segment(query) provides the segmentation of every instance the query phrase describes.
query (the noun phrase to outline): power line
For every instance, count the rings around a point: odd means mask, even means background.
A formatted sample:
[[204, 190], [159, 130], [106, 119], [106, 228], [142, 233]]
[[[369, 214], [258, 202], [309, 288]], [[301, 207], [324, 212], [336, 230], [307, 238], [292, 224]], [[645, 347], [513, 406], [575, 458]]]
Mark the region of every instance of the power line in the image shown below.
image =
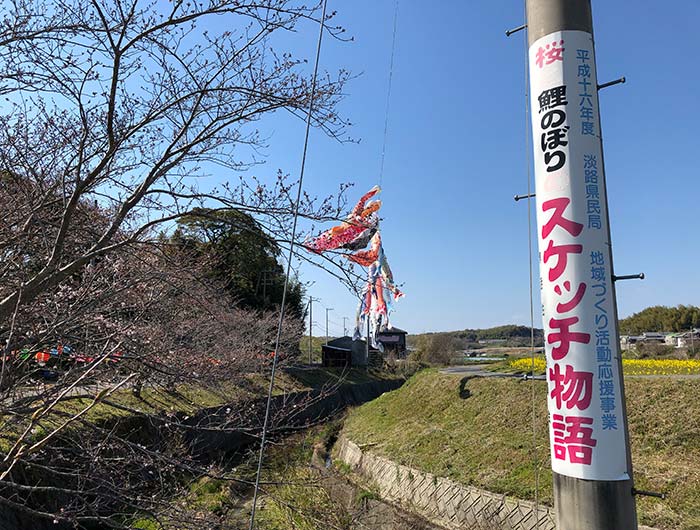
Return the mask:
[[[527, 198], [528, 259], [529, 281], [530, 342], [531, 354], [531, 407], [533, 463], [535, 479], [535, 526], [539, 530], [540, 526], [539, 507], [539, 457], [537, 447], [536, 399], [535, 370], [534, 308], [533, 267], [532, 209], [532, 198], [531, 155], [529, 130], [530, 122], [529, 62], [528, 43], [528, 29], [524, 30], [525, 66], [525, 148], [526, 152]], [[524, 4], [524, 18], [527, 19], [527, 8], [525, 0]]]
[[386, 148], [388, 132], [389, 116], [390, 105], [392, 86], [394, 61], [396, 42], [397, 26], [399, 2], [396, 0], [395, 2], [392, 43], [387, 94], [385, 108], [385, 119], [381, 157], [379, 177], [379, 186], [382, 187], [384, 169]]

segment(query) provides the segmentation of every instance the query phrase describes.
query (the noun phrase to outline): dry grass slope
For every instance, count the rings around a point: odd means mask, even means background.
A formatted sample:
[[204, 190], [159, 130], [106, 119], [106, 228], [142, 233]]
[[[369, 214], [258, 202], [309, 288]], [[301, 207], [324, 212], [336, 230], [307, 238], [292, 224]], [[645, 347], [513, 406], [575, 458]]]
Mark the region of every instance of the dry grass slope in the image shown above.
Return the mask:
[[[460, 377], [440, 374], [432, 369], [416, 375], [402, 388], [354, 410], [348, 418], [343, 431], [358, 444], [373, 444], [371, 450], [401, 463], [464, 483], [525, 499], [535, 499], [535, 448], [539, 464], [539, 500], [552, 504], [552, 493], [544, 382], [534, 381], [536, 402], [535, 443], [533, 445], [532, 402], [532, 381], [489, 379], [472, 379], [465, 384], [470, 397], [460, 398]], [[700, 380], [652, 379], [630, 379], [626, 385], [637, 488], [668, 493], [667, 501], [638, 497], [640, 523], [666, 530], [700, 530], [700, 442]]]

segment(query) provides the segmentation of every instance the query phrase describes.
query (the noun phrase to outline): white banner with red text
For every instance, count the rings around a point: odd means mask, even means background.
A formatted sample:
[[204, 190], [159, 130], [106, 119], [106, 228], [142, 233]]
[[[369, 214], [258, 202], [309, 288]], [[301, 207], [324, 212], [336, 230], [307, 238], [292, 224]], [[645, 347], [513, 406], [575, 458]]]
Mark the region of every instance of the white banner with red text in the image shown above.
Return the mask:
[[593, 40], [591, 34], [580, 31], [555, 32], [538, 40], [529, 49], [530, 86], [542, 307], [547, 363], [548, 400], [552, 470], [563, 475], [592, 480], [628, 480], [620, 379], [618, 371], [620, 349], [618, 344], [612, 288], [611, 257], [607, 222], [605, 188]]

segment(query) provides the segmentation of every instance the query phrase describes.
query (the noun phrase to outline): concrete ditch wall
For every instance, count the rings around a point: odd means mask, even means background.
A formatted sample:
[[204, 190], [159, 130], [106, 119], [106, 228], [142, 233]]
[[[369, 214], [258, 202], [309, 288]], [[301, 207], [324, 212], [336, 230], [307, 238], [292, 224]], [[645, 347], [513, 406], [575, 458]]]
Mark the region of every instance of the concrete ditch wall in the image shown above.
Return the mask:
[[[354, 472], [377, 486], [379, 495], [385, 500], [398, 504], [407, 510], [418, 514], [433, 523], [449, 530], [557, 530], [555, 513], [553, 509], [542, 505], [537, 506], [533, 502], [509, 497], [462, 484], [405, 466], [363, 450], [341, 433], [333, 449], [333, 456], [349, 465]], [[640, 524], [639, 530], [657, 530]]]
[[478, 529], [491, 530], [556, 530], [555, 516], [552, 509], [541, 505], [536, 511], [535, 503], [511, 498], [461, 484], [393, 462], [370, 452], [364, 452], [345, 436], [341, 435], [335, 445], [334, 455], [347, 464], [357, 473], [377, 486], [381, 497], [417, 513], [432, 522], [450, 530]]

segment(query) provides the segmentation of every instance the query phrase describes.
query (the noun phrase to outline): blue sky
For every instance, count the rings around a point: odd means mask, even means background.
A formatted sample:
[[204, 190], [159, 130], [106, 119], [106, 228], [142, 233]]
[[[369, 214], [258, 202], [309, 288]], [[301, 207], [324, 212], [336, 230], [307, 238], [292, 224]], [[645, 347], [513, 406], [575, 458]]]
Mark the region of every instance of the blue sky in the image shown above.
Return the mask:
[[[522, 2], [499, 0], [485, 2], [400, 0], [397, 42], [383, 187], [382, 240], [397, 280], [408, 295], [397, 303], [392, 323], [411, 332], [477, 328], [509, 323], [529, 324], [527, 204], [512, 201], [512, 196], [527, 191], [524, 33], [505, 38], [504, 30], [523, 23]], [[700, 207], [700, 132], [700, 75], [698, 66], [700, 3], [695, 0], [663, 2], [637, 1], [633, 13], [628, 2], [593, 2], [599, 81], [604, 82], [625, 75], [628, 82], [601, 92], [601, 111], [615, 264], [617, 274], [646, 272], [647, 280], [622, 282], [618, 286], [619, 310], [623, 317], [651, 305], [700, 304], [700, 245], [695, 231]], [[337, 192], [339, 182], [354, 182], [351, 201], [378, 182], [383, 133], [394, 0], [329, 0], [329, 10], [338, 10], [337, 21], [355, 38], [349, 44], [325, 38], [320, 67], [331, 72], [344, 67], [360, 75], [348, 85], [341, 110], [354, 124], [350, 131], [358, 144], [341, 144], [315, 131], [311, 135], [304, 189], [320, 196]], [[340, 335], [344, 316], [353, 320], [357, 300], [336, 279], [320, 270], [302, 266], [302, 280], [312, 282], [309, 293], [322, 300], [314, 306], [315, 334], [324, 334], [324, 307], [331, 307], [330, 334]], [[271, 136], [267, 162], [250, 173], [271, 176], [277, 168], [298, 176], [304, 124], [278, 115], [260, 124]], [[313, 60], [317, 28], [308, 24], [286, 42], [301, 56]], [[535, 291], [535, 325], [541, 327], [538, 295]]]

